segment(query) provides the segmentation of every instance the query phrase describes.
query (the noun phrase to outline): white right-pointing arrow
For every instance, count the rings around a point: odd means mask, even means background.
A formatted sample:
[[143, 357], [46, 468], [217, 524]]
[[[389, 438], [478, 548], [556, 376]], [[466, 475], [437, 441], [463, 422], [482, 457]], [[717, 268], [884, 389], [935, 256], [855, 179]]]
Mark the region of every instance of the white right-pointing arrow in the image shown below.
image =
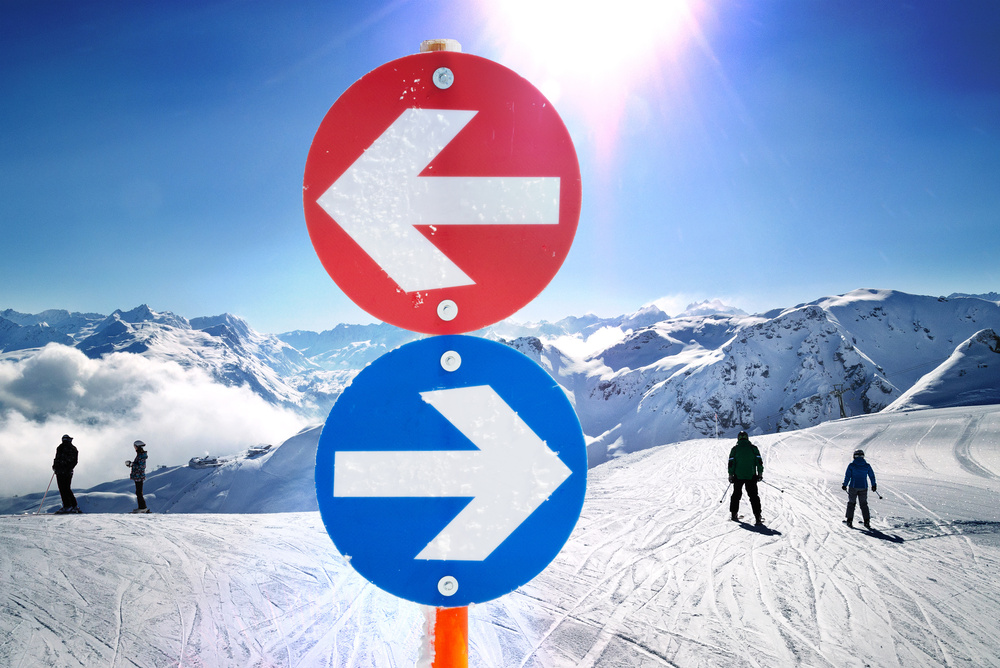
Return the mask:
[[411, 292], [475, 284], [471, 278], [413, 226], [533, 224], [558, 225], [560, 180], [556, 177], [460, 177], [418, 176], [476, 115], [476, 110], [406, 109], [345, 172], [316, 201], [372, 259], [406, 292]]
[[334, 497], [473, 497], [472, 501], [417, 555], [416, 559], [483, 561], [548, 498], [573, 473], [489, 385], [422, 392], [421, 397], [436, 409], [480, 449], [475, 451], [340, 451], [335, 454]]

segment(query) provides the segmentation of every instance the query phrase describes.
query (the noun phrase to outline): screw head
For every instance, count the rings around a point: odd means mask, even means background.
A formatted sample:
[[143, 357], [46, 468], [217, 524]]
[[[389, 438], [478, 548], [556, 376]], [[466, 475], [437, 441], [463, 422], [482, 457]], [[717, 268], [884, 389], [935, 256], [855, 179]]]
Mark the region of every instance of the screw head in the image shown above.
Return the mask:
[[438, 582], [438, 591], [445, 596], [453, 596], [458, 590], [458, 580], [452, 576], [445, 576]]
[[441, 358], [441, 365], [447, 372], [455, 372], [460, 366], [462, 361], [460, 354], [456, 351], [446, 351]]
[[453, 84], [455, 79], [454, 74], [448, 67], [440, 67], [432, 74], [432, 80], [435, 86], [442, 90], [450, 88]]
[[457, 317], [458, 309], [457, 304], [451, 300], [442, 300], [437, 307], [437, 313], [440, 319], [447, 321], [453, 320]]

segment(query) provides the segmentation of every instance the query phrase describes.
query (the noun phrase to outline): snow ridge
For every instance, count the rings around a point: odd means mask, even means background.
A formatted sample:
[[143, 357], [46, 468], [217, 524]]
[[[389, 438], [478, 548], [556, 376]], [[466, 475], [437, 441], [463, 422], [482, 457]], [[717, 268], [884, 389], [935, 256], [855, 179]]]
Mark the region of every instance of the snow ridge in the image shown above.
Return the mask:
[[[951, 359], [958, 350], [982, 330], [1000, 331], [1000, 302], [973, 296], [929, 297], [888, 290], [863, 289], [757, 315], [747, 315], [717, 301], [690, 305], [684, 314], [672, 318], [653, 305], [616, 318], [572, 317], [552, 323], [500, 323], [476, 334], [505, 342], [547, 368], [573, 401], [588, 439], [591, 465], [659, 444], [715, 435], [730, 436], [743, 429], [755, 435], [809, 427], [834, 418], [874, 413], [887, 407], [952, 405], [956, 402], [997, 402], [989, 387], [996, 366], [988, 355], [976, 357], [975, 365], [986, 365], [981, 388], [952, 389], [970, 381], [972, 356]], [[345, 386], [373, 359], [419, 336], [385, 324], [341, 325], [321, 333], [298, 331], [274, 335], [259, 334], [242, 319], [230, 314], [190, 319], [142, 306], [104, 316], [53, 310], [30, 316], [9, 310], [0, 312], [0, 362], [29, 358], [45, 345], [72, 345], [93, 358], [122, 353], [175, 361], [183, 366], [203, 369], [221, 384], [246, 387], [273, 404], [291, 408], [309, 420], [322, 421]]]

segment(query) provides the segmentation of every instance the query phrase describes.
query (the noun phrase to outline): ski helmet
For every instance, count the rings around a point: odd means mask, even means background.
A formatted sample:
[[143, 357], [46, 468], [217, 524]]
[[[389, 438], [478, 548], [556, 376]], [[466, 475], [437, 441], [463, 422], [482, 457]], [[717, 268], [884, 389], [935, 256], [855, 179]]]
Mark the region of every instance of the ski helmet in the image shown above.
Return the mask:
[[860, 449], [856, 450], [855, 450], [853, 454], [854, 458], [859, 458], [859, 457], [863, 458], [865, 455], [864, 451]]
[[738, 435], [738, 439], [747, 439], [749, 434], [745, 431], [740, 431]]
[[68, 442], [72, 441], [72, 437], [69, 436], [64, 434], [62, 437], [62, 441], [64, 442]]
[[136, 447], [140, 447], [141, 448], [145, 447], [145, 443], [144, 442], [140, 440], [136, 440], [133, 445]]

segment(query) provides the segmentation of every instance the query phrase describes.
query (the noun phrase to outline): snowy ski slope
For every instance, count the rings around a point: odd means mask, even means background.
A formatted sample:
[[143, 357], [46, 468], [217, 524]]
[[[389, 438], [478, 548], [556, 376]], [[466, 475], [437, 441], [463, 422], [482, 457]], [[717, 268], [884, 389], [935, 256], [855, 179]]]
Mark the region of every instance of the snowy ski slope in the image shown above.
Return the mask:
[[[470, 666], [1000, 666], [1000, 406], [887, 413], [830, 422], [810, 429], [756, 438], [765, 459], [767, 485], [761, 486], [767, 530], [727, 522], [725, 466], [730, 440], [697, 440], [638, 452], [593, 469], [582, 518], [564, 551], [538, 578], [509, 596], [470, 609]], [[164, 515], [0, 516], [0, 666], [412, 666], [421, 644], [422, 609], [383, 593], [357, 576], [333, 547], [316, 513], [243, 515]], [[874, 535], [841, 524], [846, 496], [839, 487], [852, 450], [863, 447], [879, 478], [880, 499], [871, 494]]]

